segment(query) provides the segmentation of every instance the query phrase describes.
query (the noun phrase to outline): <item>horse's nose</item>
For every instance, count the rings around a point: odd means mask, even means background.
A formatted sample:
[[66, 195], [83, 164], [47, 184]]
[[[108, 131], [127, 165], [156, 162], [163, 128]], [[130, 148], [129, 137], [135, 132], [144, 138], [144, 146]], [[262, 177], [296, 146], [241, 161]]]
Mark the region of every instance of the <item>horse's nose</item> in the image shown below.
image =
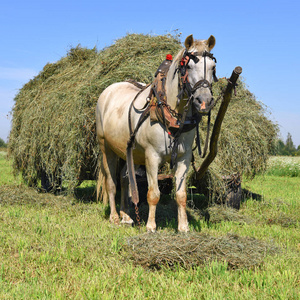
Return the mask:
[[210, 107], [211, 109], [211, 107], [214, 103], [214, 99], [215, 98], [211, 97], [210, 98], [208, 105]]
[[205, 110], [209, 108], [213, 103], [214, 102], [214, 98], [210, 96], [211, 97], [206, 97], [198, 96], [197, 98], [196, 96], [196, 100], [200, 103], [200, 110]]

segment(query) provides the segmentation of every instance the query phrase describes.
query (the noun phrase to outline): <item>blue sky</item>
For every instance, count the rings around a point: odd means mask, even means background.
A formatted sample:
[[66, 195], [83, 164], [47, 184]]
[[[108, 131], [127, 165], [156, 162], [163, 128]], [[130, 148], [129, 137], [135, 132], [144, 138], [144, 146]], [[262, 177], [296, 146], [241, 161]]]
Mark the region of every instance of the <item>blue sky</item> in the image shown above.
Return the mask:
[[269, 1], [260, 0], [242, 1], [160, 1], [92, 1], [88, 0], [56, 1], [20, 1], [10, 0], [1, 3], [0, 20], [0, 137], [6, 141], [10, 130], [11, 117], [9, 113], [14, 105], [13, 98], [21, 87], [40, 71], [46, 63], [60, 60], [71, 47], [79, 44], [91, 48], [95, 46], [100, 49], [110, 45], [117, 39], [123, 37], [128, 33], [161, 34], [172, 33], [175, 29], [182, 33], [182, 42], [187, 35], [191, 34], [200, 39], [208, 38], [212, 33], [216, 38], [216, 45], [213, 53], [218, 60], [217, 73], [219, 77], [229, 77], [234, 67], [239, 65], [243, 67], [243, 76], [250, 91], [270, 109], [271, 119], [276, 121], [280, 126], [282, 137], [285, 142], [288, 131], [292, 134], [293, 141], [296, 146], [300, 145], [300, 94], [298, 90], [300, 83], [298, 77], [300, 66], [299, 58], [300, 52], [300, 4], [299, 0]]

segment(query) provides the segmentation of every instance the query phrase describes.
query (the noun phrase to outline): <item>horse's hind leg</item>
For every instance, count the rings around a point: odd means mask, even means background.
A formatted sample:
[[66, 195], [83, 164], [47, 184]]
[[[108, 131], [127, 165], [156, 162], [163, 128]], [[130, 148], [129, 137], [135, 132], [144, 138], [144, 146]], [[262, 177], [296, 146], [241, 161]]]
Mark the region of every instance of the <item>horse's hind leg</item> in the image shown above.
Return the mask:
[[108, 147], [102, 146], [101, 148], [103, 156], [102, 157], [102, 163], [101, 167], [105, 177], [106, 191], [108, 196], [110, 207], [110, 222], [117, 224], [119, 224], [119, 216], [116, 209], [115, 199], [116, 191], [116, 171], [118, 158], [116, 154]]
[[97, 188], [96, 193], [97, 191], [96, 197], [96, 201], [102, 201], [104, 205], [107, 205], [108, 203], [108, 196], [106, 190], [106, 179], [104, 174], [103, 173], [103, 168], [100, 164], [99, 171], [97, 182]]
[[124, 224], [129, 224], [129, 225], [133, 224], [133, 220], [130, 218], [129, 213], [129, 199], [128, 195], [129, 191], [128, 187], [129, 183], [128, 176], [126, 176], [127, 169], [127, 165], [125, 164], [121, 171], [120, 177], [121, 185], [121, 204], [120, 211], [121, 223]]

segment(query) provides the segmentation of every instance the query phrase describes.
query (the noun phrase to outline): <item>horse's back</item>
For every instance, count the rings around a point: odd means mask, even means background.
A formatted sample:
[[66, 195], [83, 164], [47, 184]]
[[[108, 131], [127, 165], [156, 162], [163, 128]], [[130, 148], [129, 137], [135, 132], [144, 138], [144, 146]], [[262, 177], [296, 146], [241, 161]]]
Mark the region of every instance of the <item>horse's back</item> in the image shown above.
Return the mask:
[[130, 99], [139, 91], [139, 89], [133, 85], [127, 82], [118, 82], [120, 83], [115, 83], [107, 87], [101, 94], [98, 100], [97, 107], [98, 110], [99, 108], [99, 113], [105, 114], [111, 111], [114, 111], [120, 107], [122, 107], [126, 105], [127, 104], [129, 106]]
[[128, 82], [121, 82], [119, 83], [115, 83], [106, 88], [101, 94], [98, 100], [96, 110], [96, 117], [97, 135], [99, 140], [105, 140], [107, 145], [109, 145], [111, 149], [123, 158], [126, 152], [126, 147], [129, 137], [128, 114], [130, 105], [134, 98], [140, 90], [140, 89]]

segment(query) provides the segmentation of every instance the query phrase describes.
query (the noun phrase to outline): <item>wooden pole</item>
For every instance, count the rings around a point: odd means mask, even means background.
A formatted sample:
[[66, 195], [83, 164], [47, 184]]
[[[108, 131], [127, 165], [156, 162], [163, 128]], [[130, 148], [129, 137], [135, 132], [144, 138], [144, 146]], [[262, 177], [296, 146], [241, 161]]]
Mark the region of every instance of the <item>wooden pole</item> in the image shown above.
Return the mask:
[[222, 123], [230, 101], [232, 96], [232, 91], [239, 77], [242, 72], [242, 68], [238, 66], [234, 70], [228, 82], [223, 98], [223, 100], [220, 106], [214, 125], [210, 141], [209, 153], [206, 157], [197, 171], [197, 180], [201, 179], [204, 175], [209, 166], [213, 161], [217, 154], [217, 145]]

